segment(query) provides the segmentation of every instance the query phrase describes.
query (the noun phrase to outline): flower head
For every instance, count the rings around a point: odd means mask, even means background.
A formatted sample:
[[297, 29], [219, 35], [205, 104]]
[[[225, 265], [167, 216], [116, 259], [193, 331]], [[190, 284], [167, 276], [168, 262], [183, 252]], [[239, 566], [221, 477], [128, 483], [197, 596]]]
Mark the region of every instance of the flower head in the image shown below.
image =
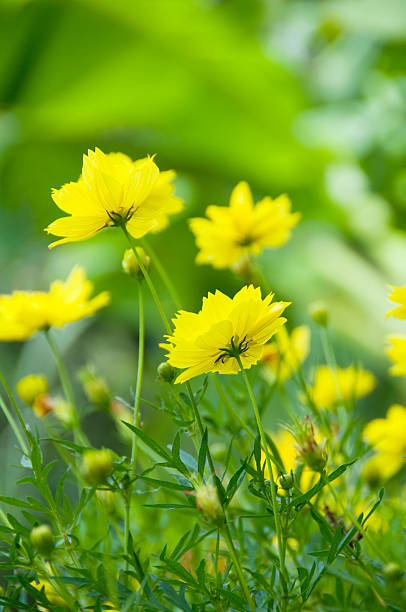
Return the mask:
[[310, 329], [306, 326], [300, 326], [293, 329], [289, 335], [285, 327], [281, 327], [280, 331], [276, 334], [274, 341], [265, 345], [261, 361], [265, 367], [265, 377], [276, 377], [282, 382], [288, 379], [291, 375], [306, 358], [309, 352], [310, 342]]
[[261, 358], [263, 346], [281, 327], [287, 321], [281, 315], [289, 303], [285, 302], [272, 303], [273, 293], [262, 299], [261, 290], [250, 285], [243, 287], [232, 299], [218, 290], [213, 294], [209, 293], [207, 298], [203, 298], [202, 309], [197, 313], [180, 311], [174, 320], [174, 330], [172, 335], [166, 337], [169, 342], [160, 346], [168, 350], [168, 364], [185, 370], [174, 382], [181, 383], [201, 374], [211, 372], [217, 372], [225, 374], [236, 374], [240, 369], [238, 361], [240, 359], [244, 369], [248, 369]]
[[63, 211], [71, 215], [56, 220], [46, 228], [46, 232], [63, 238], [51, 244], [50, 248], [64, 243], [82, 241], [92, 237], [106, 227], [124, 225], [132, 236], [139, 238], [150, 232], [161, 231], [168, 223], [168, 216], [180, 211], [183, 207], [183, 202], [172, 193], [174, 189], [171, 182], [175, 176], [174, 171], [160, 172], [152, 157], [148, 157], [135, 161], [121, 153], [106, 154], [97, 148], [83, 156], [82, 173], [78, 181], [66, 184], [59, 190], [53, 190], [52, 197], [56, 205]]
[[346, 368], [338, 368], [334, 370], [324, 365], [317, 368], [313, 387], [309, 388], [310, 395], [315, 405], [319, 408], [330, 408], [340, 401], [346, 402], [354, 400], [365, 396], [372, 392], [376, 385], [376, 379], [372, 373], [352, 365]]
[[195, 218], [190, 220], [190, 227], [195, 236], [197, 245], [200, 250], [195, 261], [200, 264], [210, 264], [216, 268], [229, 268], [247, 254], [259, 255], [266, 246], [276, 248], [284, 245], [289, 238], [291, 229], [299, 222], [300, 213], [290, 213], [291, 203], [287, 195], [282, 195], [274, 200], [267, 196], [255, 205], [249, 185], [245, 182], [239, 182], [232, 192], [229, 206], [209, 206], [206, 211], [207, 218]]
[[57, 280], [52, 283], [48, 292], [27, 292], [19, 291], [9, 295], [0, 295], [0, 341], [25, 341], [37, 331], [49, 329], [51, 327], [60, 327], [70, 322], [76, 321], [93, 314], [99, 309], [109, 303], [110, 298], [108, 292], [103, 292], [90, 299], [93, 289], [93, 285], [86, 277], [84, 270], [77, 265], [72, 271], [66, 281]]
[[364, 428], [363, 434], [364, 440], [373, 447], [376, 453], [365, 466], [366, 473], [369, 474], [375, 473], [380, 476], [381, 481], [389, 478], [399, 471], [403, 464], [406, 453], [406, 408], [400, 405], [393, 405], [389, 409], [385, 418], [380, 418], [370, 421]]
[[386, 350], [386, 353], [393, 363], [393, 364], [389, 370], [390, 374], [394, 376], [406, 376], [406, 336], [390, 336], [388, 339], [391, 344]]

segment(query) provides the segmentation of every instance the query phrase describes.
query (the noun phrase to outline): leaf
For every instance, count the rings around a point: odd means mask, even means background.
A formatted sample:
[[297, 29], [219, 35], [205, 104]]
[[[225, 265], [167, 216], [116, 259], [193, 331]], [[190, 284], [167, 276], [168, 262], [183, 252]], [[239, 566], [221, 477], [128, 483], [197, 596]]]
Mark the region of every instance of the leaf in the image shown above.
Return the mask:
[[338, 551], [339, 545], [345, 532], [344, 531], [342, 525], [339, 524], [333, 536], [329, 553], [327, 560], [327, 564], [331, 564], [335, 559], [338, 554]]
[[178, 483], [156, 479], [141, 475], [137, 478], [155, 486], [160, 486], [164, 488], [175, 490], [182, 492], [186, 490], [188, 491], [192, 491], [195, 489], [191, 486], [186, 486]]
[[202, 437], [201, 445], [200, 447], [198, 459], [198, 472], [202, 479], [203, 478], [204, 474], [208, 444], [208, 433], [207, 426]]
[[151, 438], [142, 430], [127, 422], [122, 420], [121, 422], [137, 435], [145, 444], [159, 456], [164, 459], [169, 463], [173, 462], [171, 456], [167, 451]]

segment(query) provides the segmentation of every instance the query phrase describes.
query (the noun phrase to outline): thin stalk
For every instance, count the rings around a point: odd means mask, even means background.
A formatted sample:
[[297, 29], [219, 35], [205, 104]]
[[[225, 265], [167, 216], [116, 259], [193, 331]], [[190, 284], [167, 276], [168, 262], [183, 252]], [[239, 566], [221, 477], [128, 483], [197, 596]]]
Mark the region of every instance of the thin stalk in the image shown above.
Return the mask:
[[8, 422], [14, 433], [21, 448], [23, 454], [28, 454], [28, 448], [24, 439], [19, 429], [17, 424], [2, 397], [0, 395], [0, 405], [6, 417]]
[[[134, 405], [134, 426], [138, 428], [139, 426], [139, 416], [140, 400], [144, 361], [144, 348], [145, 328], [144, 303], [141, 278], [138, 282], [139, 312], [139, 336], [138, 355], [137, 378]], [[131, 462], [132, 468], [132, 476], [134, 477], [136, 469], [136, 464], [138, 444], [138, 437], [134, 432], [133, 434]]]
[[[252, 600], [243, 574], [238, 559], [227, 523], [226, 511], [221, 501], [220, 491], [218, 493], [218, 497], [223, 509], [225, 520], [223, 531], [229, 552], [236, 570], [242, 590], [245, 596], [247, 602], [251, 610], [255, 611], [255, 606]], [[197, 404], [189, 381], [187, 381], [186, 385], [197, 423], [201, 438], [204, 436], [204, 430]], [[209, 447], [207, 447], [207, 458], [212, 479], [218, 491], [218, 478], [216, 474], [213, 461]]]
[[29, 442], [29, 435], [23, 418], [21, 412], [4, 376], [0, 369], [0, 380], [12, 405], [17, 416], [18, 420], [25, 435]]
[[237, 354], [235, 358], [237, 359], [254, 411], [263, 449], [265, 454], [271, 487], [271, 495], [272, 505], [275, 522], [276, 532], [278, 544], [278, 549], [280, 560], [280, 570], [286, 581], [287, 575], [283, 550], [283, 542], [281, 524], [277, 503], [276, 494], [276, 486], [273, 475], [272, 466], [269, 450], [258, 407], [252, 388], [247, 375], [243, 367], [240, 356]]
[[243, 591], [245, 598], [249, 606], [251, 611], [254, 612], [256, 607], [252, 599], [238, 558], [227, 523], [225, 523], [223, 530], [223, 534], [228, 547], [229, 551], [231, 557], [240, 582], [241, 587]]
[[142, 262], [137, 252], [136, 245], [134, 240], [128, 232], [125, 225], [121, 225], [122, 229], [133, 251], [143, 275], [150, 290], [159, 312], [162, 320], [167, 331], [170, 335], [172, 332], [171, 326], [168, 318], [166, 315], [159, 297], [148, 272]]
[[166, 287], [177, 309], [179, 309], [182, 307], [180, 298], [176, 288], [172, 282], [170, 278], [156, 253], [145, 238], [140, 241], [143, 247], [149, 256], [154, 266]]
[[44, 330], [44, 333], [54, 359], [59, 375], [66, 399], [70, 405], [74, 415], [73, 432], [76, 440], [85, 445], [88, 445], [86, 438], [80, 428], [74, 393], [71, 381], [63, 359], [55, 341], [50, 331], [51, 330]]
[[229, 399], [220, 381], [219, 373], [217, 373], [211, 378], [213, 378], [218, 394], [233, 416], [240, 424], [242, 428], [246, 431], [251, 438], [255, 440], [255, 435], [254, 433], [241, 417], [236, 410]]

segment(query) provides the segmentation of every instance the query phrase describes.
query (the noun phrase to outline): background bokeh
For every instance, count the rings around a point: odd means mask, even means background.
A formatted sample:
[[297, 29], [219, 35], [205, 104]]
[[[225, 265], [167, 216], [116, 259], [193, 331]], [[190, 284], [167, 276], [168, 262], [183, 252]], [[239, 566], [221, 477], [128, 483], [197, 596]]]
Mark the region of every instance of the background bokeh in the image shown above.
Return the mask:
[[[277, 296], [294, 302], [288, 313], [292, 324], [308, 322], [307, 304], [322, 297], [329, 304], [335, 345], [341, 366], [360, 361], [380, 378], [377, 391], [360, 405], [364, 418], [384, 413], [392, 400], [403, 401], [402, 383], [387, 376], [388, 361], [384, 353], [385, 335], [403, 325], [385, 319], [387, 283], [406, 284], [406, 239], [402, 230], [406, 216], [406, 14], [404, 0], [333, 0], [315, 1], [249, 0], [65, 0], [46, 1], [2, 0], [0, 12], [0, 291], [47, 287], [51, 279], [65, 277], [75, 263], [83, 264], [98, 289], [111, 289], [112, 305], [95, 317], [58, 331], [57, 340], [64, 349], [71, 371], [90, 362], [106, 377], [115, 393], [128, 397], [136, 368], [137, 340], [136, 286], [121, 272], [120, 261], [125, 244], [118, 230], [105, 232], [89, 242], [64, 246], [50, 253], [44, 227], [60, 214], [50, 198], [50, 190], [78, 177], [83, 153], [97, 145], [106, 152], [122, 151], [135, 158], [156, 152], [159, 168], [177, 170], [176, 191], [186, 202], [185, 212], [172, 219], [170, 228], [151, 239], [177, 285], [186, 309], [197, 309], [205, 292], [218, 288], [231, 293], [241, 285], [233, 274], [194, 265], [196, 249], [185, 219], [203, 213], [207, 204], [227, 204], [232, 187], [241, 179], [249, 181], [257, 198], [287, 192], [303, 217], [286, 247], [265, 253], [260, 261]], [[0, 363], [12, 386], [24, 374], [40, 371], [56, 376], [46, 347], [40, 336], [25, 344], [1, 344]], [[163, 357], [157, 346], [163, 330], [153, 303], [147, 298], [147, 376], [143, 395], [153, 398], [156, 366]], [[103, 440], [108, 417], [87, 416], [86, 428], [94, 444]], [[1, 461], [13, 462], [14, 439], [1, 416]], [[159, 436], [169, 424], [163, 415], [144, 410], [144, 419]], [[313, 330], [310, 366], [321, 359], [317, 330]], [[13, 471], [1, 470], [1, 490], [13, 488]], [[23, 412], [33, 428], [39, 425], [27, 407]], [[169, 314], [173, 306], [161, 291]]]

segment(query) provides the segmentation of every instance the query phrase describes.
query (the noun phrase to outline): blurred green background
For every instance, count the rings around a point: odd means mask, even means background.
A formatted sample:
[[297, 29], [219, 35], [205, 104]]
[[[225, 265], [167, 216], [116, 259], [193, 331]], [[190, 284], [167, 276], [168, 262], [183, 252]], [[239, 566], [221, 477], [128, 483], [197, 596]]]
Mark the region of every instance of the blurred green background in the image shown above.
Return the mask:
[[[57, 340], [66, 353], [71, 371], [91, 361], [106, 378], [115, 393], [127, 397], [136, 372], [137, 336], [136, 286], [121, 272], [120, 261], [125, 244], [119, 232], [107, 231], [87, 243], [63, 246], [50, 253], [44, 227], [60, 215], [50, 196], [50, 190], [80, 175], [82, 154], [98, 145], [105, 152], [122, 151], [135, 158], [155, 153], [159, 168], [177, 170], [176, 191], [186, 202], [185, 212], [173, 218], [169, 229], [151, 239], [175, 281], [187, 309], [198, 309], [203, 294], [216, 288], [233, 293], [241, 283], [232, 273], [194, 266], [195, 246], [185, 219], [203, 213], [207, 204], [227, 204], [232, 187], [241, 179], [249, 181], [257, 198], [287, 192], [303, 217], [286, 247], [265, 253], [260, 261], [277, 296], [294, 302], [288, 313], [291, 325], [308, 322], [307, 305], [320, 297], [329, 303], [335, 343], [341, 366], [360, 361], [379, 377], [379, 387], [361, 406], [365, 418], [384, 413], [390, 402], [403, 400], [402, 382], [388, 378], [384, 335], [405, 325], [385, 320], [387, 283], [406, 284], [406, 239], [402, 230], [406, 216], [406, 15], [404, 0], [273, 1], [269, 0], [69, 0], [43, 1], [3, 0], [0, 9], [0, 291], [47, 287], [52, 278], [65, 278], [74, 264], [82, 263], [98, 289], [112, 290], [112, 305], [96, 317], [57, 331]], [[43, 338], [37, 337], [25, 344], [1, 344], [0, 363], [13, 387], [22, 375], [40, 371], [56, 376]], [[163, 355], [157, 346], [163, 330], [153, 303], [147, 298], [146, 397], [154, 398], [155, 370]], [[1, 451], [12, 464], [14, 440], [2, 416]], [[93, 442], [99, 441], [107, 420], [88, 416], [85, 426]], [[163, 416], [144, 410], [144, 421], [160, 435], [169, 423]], [[313, 330], [310, 366], [321, 360], [317, 330]], [[0, 478], [1, 490], [13, 487], [13, 472], [3, 471]], [[33, 428], [39, 425], [27, 407], [23, 412]], [[170, 299], [163, 297], [168, 313], [173, 314]]]

